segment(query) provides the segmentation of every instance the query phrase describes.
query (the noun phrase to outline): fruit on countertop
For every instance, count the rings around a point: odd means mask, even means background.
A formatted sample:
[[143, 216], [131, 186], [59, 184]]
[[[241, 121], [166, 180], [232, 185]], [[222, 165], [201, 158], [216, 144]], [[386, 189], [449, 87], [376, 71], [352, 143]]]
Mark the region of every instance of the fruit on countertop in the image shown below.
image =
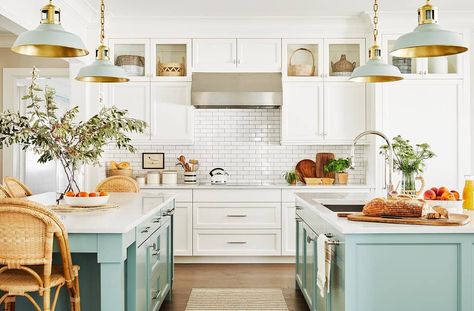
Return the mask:
[[102, 190], [99, 194], [99, 196], [108, 196], [109, 194], [107, 192], [103, 191]]
[[87, 197], [90, 195], [86, 192], [80, 192], [75, 196], [80, 197]]
[[66, 191], [65, 196], [70, 197], [74, 197], [77, 195], [73, 192], [67, 192]]
[[120, 169], [118, 170], [130, 169], [131, 167], [129, 162], [119, 162], [111, 161], [109, 165], [109, 169], [113, 170]]
[[437, 187], [433, 187], [430, 189], [425, 191], [423, 197], [426, 200], [432, 200], [451, 201], [458, 201], [460, 200], [460, 196], [459, 192], [455, 190], [451, 190], [448, 188], [444, 186], [438, 188]]
[[77, 194], [73, 192], [68, 192], [64, 195], [67, 197], [83, 197], [81, 198], [89, 197], [93, 197], [106, 196], [110, 195], [106, 192], [104, 191], [100, 192], [89, 192], [91, 193], [85, 192], [78, 192]]

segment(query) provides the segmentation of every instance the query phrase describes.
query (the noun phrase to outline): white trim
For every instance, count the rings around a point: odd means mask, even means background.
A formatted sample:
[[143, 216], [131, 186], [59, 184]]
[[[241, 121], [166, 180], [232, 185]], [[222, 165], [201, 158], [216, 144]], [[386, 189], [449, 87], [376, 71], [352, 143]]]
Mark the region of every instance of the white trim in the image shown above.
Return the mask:
[[[31, 76], [32, 68], [3, 68], [3, 110], [19, 111], [19, 106], [15, 104], [16, 100], [14, 99], [18, 98], [17, 87], [15, 87], [15, 83], [16, 79], [27, 78]], [[3, 149], [2, 161], [3, 161], [3, 177], [8, 176], [12, 176], [20, 179], [23, 171], [24, 171], [24, 167], [22, 167], [22, 161], [19, 163], [15, 163], [14, 159], [21, 158], [20, 146], [15, 146]], [[65, 77], [69, 78], [69, 68], [43, 68], [38, 69], [42, 77]]]
[[212, 263], [216, 264], [223, 263], [237, 264], [246, 263], [275, 263], [273, 264], [282, 263], [295, 263], [295, 256], [258, 256], [240, 257], [236, 256], [232, 257], [222, 256], [199, 256], [187, 257], [175, 256], [175, 263], [180, 264], [191, 264]]

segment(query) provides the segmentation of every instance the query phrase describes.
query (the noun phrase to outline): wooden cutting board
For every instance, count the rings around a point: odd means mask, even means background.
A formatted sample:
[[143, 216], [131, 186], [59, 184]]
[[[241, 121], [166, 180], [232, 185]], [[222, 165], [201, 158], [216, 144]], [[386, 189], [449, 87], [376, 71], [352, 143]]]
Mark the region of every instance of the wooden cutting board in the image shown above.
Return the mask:
[[335, 155], [332, 153], [317, 153], [316, 156], [316, 176], [314, 177], [321, 178], [335, 178], [335, 173], [333, 172], [325, 173], [324, 170], [324, 166], [331, 160], [335, 158]]
[[304, 178], [312, 178], [316, 177], [315, 174], [316, 164], [313, 160], [307, 159], [298, 162], [295, 169], [298, 175], [299, 180], [303, 183], [306, 184]]
[[427, 219], [426, 216], [418, 218], [414, 218], [402, 217], [398, 218], [380, 217], [366, 216], [361, 213], [355, 213], [347, 216], [347, 219], [354, 221], [371, 222], [386, 223], [397, 224], [418, 225], [441, 226], [460, 226], [468, 224], [471, 220], [468, 215], [460, 214], [449, 214], [449, 219]]

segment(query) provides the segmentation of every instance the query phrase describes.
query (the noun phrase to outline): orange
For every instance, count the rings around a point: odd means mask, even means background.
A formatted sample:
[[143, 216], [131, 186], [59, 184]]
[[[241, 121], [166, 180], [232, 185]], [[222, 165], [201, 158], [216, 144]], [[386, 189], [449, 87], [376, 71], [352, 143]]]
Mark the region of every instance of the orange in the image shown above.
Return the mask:
[[67, 192], [66, 191], [65, 196], [70, 197], [75, 197], [75, 193], [73, 192]]
[[456, 190], [451, 190], [451, 192], [454, 196], [456, 200], [460, 200], [460, 196], [459, 192], [455, 191]]
[[77, 197], [87, 197], [90, 195], [86, 192], [79, 192], [77, 195]]
[[90, 194], [89, 192], [89, 197], [96, 197], [100, 195], [96, 192], [91, 192]]
[[106, 193], [108, 192], [102, 191], [98, 194], [101, 196], [107, 196], [110, 194]]
[[455, 195], [453, 193], [449, 192], [444, 192], [441, 196], [441, 200], [447, 200], [452, 201], [456, 200]]

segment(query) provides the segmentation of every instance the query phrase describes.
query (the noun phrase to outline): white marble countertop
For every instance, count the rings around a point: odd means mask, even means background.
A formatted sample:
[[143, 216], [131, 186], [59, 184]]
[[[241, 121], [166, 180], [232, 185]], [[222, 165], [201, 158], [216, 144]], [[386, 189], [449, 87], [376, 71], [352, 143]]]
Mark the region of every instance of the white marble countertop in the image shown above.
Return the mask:
[[[347, 205], [354, 204], [363, 204], [372, 198], [363, 195], [351, 194], [344, 195], [338, 194], [329, 194], [322, 196], [321, 194], [301, 193], [296, 193], [297, 202], [308, 207], [320, 217], [326, 221], [343, 234], [418, 234], [449, 233], [453, 234], [474, 233], [474, 223], [472, 220], [469, 224], [462, 226], [437, 226], [415, 225], [406, 225], [350, 221], [346, 218], [338, 217], [336, 213], [331, 211], [323, 206], [325, 204], [343, 204]], [[465, 210], [464, 213], [474, 219], [474, 211], [469, 211]]]
[[[126, 233], [134, 228], [174, 199], [173, 195], [152, 194], [140, 193], [111, 193], [109, 203], [117, 203], [119, 207], [111, 209], [106, 209], [97, 211], [63, 212], [55, 212], [63, 222], [69, 234], [80, 233]], [[45, 193], [29, 197], [29, 200], [48, 205], [55, 204], [56, 193]]]
[[322, 185], [308, 186], [303, 184], [293, 185], [289, 185], [286, 183], [276, 183], [254, 182], [245, 183], [243, 182], [233, 183], [235, 182], [230, 182], [226, 184], [212, 184], [208, 183], [186, 184], [182, 183], [174, 185], [150, 184], [140, 185], [140, 189], [230, 189], [237, 189], [241, 188], [246, 189], [251, 188], [274, 189], [318, 189], [322, 190], [335, 189], [374, 189], [375, 187], [370, 185], [360, 184], [356, 184], [340, 185], [336, 184], [332, 185]]

